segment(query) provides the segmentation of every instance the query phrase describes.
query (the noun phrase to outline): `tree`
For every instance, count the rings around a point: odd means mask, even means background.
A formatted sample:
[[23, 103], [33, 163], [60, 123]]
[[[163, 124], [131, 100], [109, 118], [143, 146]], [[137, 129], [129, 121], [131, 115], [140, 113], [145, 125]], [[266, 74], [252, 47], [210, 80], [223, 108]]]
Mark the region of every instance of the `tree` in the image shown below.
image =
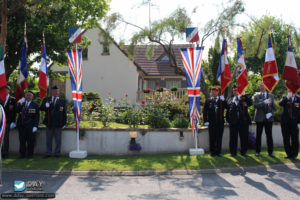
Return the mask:
[[[261, 74], [264, 65], [266, 48], [267, 48], [267, 41], [269, 32], [272, 32], [272, 36], [274, 47], [277, 64], [279, 75], [281, 75], [283, 71], [286, 57], [287, 45], [287, 36], [290, 32], [292, 35], [293, 42], [296, 58], [299, 62], [300, 53], [299, 55], [300, 40], [299, 35], [296, 28], [291, 25], [286, 25], [283, 21], [271, 16], [264, 16], [257, 20], [253, 19], [244, 29], [240, 34], [243, 41], [245, 60], [248, 70], [256, 74]], [[286, 91], [283, 80], [280, 80], [278, 84], [275, 88], [273, 92], [276, 98], [280, 98]]]
[[[44, 30], [47, 49], [47, 57], [48, 61], [56, 62], [62, 64], [66, 63], [65, 48], [71, 48], [72, 46], [68, 41], [68, 29], [71, 27], [79, 27], [86, 29], [94, 27], [98, 25], [98, 21], [105, 15], [108, 10], [108, 0], [91, 0], [87, 1], [83, 0], [44, 0], [40, 1], [36, 0], [28, 0], [26, 1], [16, 0], [13, 2], [26, 2], [18, 7], [18, 12], [15, 12], [8, 16], [7, 21], [7, 39], [5, 65], [7, 79], [10, 75], [17, 67], [19, 62], [19, 54], [21, 43], [21, 39], [24, 33], [24, 24], [26, 21], [27, 27], [26, 33], [28, 44], [27, 55], [28, 53], [28, 66], [31, 66], [35, 62], [40, 60], [40, 56], [30, 56], [36, 54], [40, 55], [40, 50], [42, 43], [42, 33]], [[86, 38], [79, 46], [83, 46], [89, 44]], [[1, 36], [5, 36], [1, 31]], [[5, 12], [2, 9], [1, 12]]]
[[[138, 44], [147, 44], [149, 48], [148, 55], [152, 56], [151, 55], [151, 49], [153, 49], [153, 45], [161, 45], [169, 57], [170, 61], [170, 67], [174, 67], [176, 72], [179, 74], [184, 74], [184, 72], [178, 67], [176, 58], [175, 53], [173, 49], [173, 43], [177, 36], [182, 38], [185, 32], [185, 28], [192, 24], [190, 17], [187, 12], [184, 8], [179, 8], [174, 11], [171, 15], [163, 19], [151, 22], [150, 17], [151, 19], [150, 12], [151, 0], [147, 0], [143, 3], [149, 6], [149, 27], [141, 27], [135, 24], [129, 22], [124, 19], [120, 14], [116, 13], [113, 14], [106, 19], [107, 24], [105, 30], [109, 32], [115, 29], [120, 23], [124, 23], [135, 27], [139, 30], [132, 36], [128, 51], [134, 59], [135, 47]], [[215, 34], [221, 34], [226, 26], [227, 27], [226, 31], [229, 32], [231, 27], [235, 26], [235, 17], [244, 11], [243, 2], [240, 0], [229, 0], [227, 3], [228, 7], [223, 8], [222, 12], [220, 12], [217, 18], [209, 21], [201, 30], [203, 32], [203, 36], [201, 40], [201, 46], [203, 46], [206, 39], [211, 36]], [[201, 91], [205, 94], [207, 98], [209, 95], [208, 88], [205, 82], [205, 78], [202, 73]], [[198, 12], [195, 8], [193, 12]]]

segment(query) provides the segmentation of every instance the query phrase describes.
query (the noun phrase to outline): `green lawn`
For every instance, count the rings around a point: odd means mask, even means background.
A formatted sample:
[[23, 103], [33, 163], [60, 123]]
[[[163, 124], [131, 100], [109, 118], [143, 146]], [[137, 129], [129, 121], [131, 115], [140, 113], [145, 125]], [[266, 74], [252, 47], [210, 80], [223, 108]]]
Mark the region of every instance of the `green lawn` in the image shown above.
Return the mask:
[[277, 158], [272, 158], [268, 156], [264, 148], [259, 158], [256, 157], [253, 150], [248, 151], [249, 157], [246, 158], [239, 155], [233, 158], [228, 152], [224, 152], [223, 157], [212, 157], [208, 154], [197, 156], [191, 156], [188, 154], [170, 154], [148, 155], [113, 156], [89, 156], [85, 159], [73, 159], [65, 156], [58, 158], [52, 157], [45, 159], [37, 155], [30, 159], [18, 159], [18, 155], [12, 155], [10, 158], [3, 160], [3, 168], [10, 169], [19, 169], [42, 170], [64, 170], [85, 171], [94, 170], [98, 171], [107, 170], [123, 171], [130, 170], [180, 170], [189, 169], [193, 170], [200, 169], [211, 169], [231, 167], [253, 166], [291, 163], [292, 161], [288, 159], [284, 159], [285, 153], [283, 148], [275, 148], [274, 154]]

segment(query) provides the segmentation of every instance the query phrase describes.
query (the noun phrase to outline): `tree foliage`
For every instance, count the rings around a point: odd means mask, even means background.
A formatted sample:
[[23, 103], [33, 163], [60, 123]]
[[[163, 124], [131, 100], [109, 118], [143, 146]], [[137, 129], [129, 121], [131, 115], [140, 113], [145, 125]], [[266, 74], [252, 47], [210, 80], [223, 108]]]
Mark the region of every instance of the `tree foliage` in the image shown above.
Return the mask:
[[[51, 62], [66, 63], [65, 49], [73, 46], [68, 41], [68, 29], [72, 27], [79, 27], [86, 29], [97, 26], [98, 22], [106, 13], [108, 9], [108, 4], [109, 0], [91, 0], [87, 1], [83, 0], [27, 0], [25, 4], [18, 9], [18, 12], [15, 12], [8, 16], [7, 21], [7, 39], [5, 65], [7, 78], [17, 68], [19, 61], [19, 57], [21, 42], [24, 32], [24, 24], [26, 21], [26, 32], [28, 44], [27, 55], [28, 53], [28, 63], [29, 67], [35, 62], [40, 60], [40, 56], [32, 56], [35, 54], [40, 53], [42, 42], [42, 32], [45, 32], [45, 37], [47, 49], [47, 59], [49, 64]], [[88, 40], [84, 39], [80, 45], [84, 46], [88, 45]], [[16, 0], [14, 2], [20, 2], [23, 0]]]

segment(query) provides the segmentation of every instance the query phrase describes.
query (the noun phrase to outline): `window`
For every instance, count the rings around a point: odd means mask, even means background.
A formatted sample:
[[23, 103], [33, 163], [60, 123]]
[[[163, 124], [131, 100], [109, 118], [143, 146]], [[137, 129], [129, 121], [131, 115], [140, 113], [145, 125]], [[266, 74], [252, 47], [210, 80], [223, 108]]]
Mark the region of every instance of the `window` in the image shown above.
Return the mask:
[[166, 55], [165, 55], [158, 60], [156, 61], [159, 63], [168, 63], [170, 61], [168, 56]]
[[102, 51], [101, 55], [110, 55], [109, 42], [105, 41], [102, 41], [98, 40], [102, 49]]
[[156, 86], [156, 81], [154, 80], [148, 80], [147, 83], [147, 88], [152, 88], [150, 89], [155, 90]]
[[170, 89], [170, 88], [174, 87], [181, 88], [181, 80], [167, 80], [166, 83], [166, 88]]

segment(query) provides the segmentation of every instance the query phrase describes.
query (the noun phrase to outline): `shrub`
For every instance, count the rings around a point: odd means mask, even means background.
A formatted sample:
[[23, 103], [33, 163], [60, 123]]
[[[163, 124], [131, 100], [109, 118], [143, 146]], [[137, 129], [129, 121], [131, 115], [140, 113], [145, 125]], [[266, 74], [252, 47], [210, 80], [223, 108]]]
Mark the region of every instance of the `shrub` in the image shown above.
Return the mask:
[[102, 104], [98, 109], [98, 117], [97, 117], [102, 123], [104, 127], [108, 127], [112, 121], [113, 122], [115, 119], [113, 103], [114, 105], [114, 99], [110, 97], [109, 98], [109, 103], [108, 105]]
[[172, 121], [171, 126], [174, 128], [188, 128], [189, 124], [189, 120], [181, 114], [178, 114], [174, 116], [174, 120]]
[[143, 107], [143, 111], [145, 118], [145, 123], [151, 127], [152, 128], [169, 128], [170, 126], [170, 121], [168, 117], [167, 111], [162, 109], [155, 105], [148, 105], [150, 106], [145, 106]]
[[189, 109], [188, 105], [184, 104], [180, 104], [179, 102], [160, 102], [158, 105], [161, 109], [166, 110], [168, 112], [169, 118], [171, 121], [173, 120], [175, 115], [180, 114], [184, 115], [188, 115], [189, 111]]
[[136, 109], [134, 105], [131, 107], [127, 107], [125, 111], [120, 113], [119, 115], [119, 119], [122, 123], [127, 124], [131, 127], [135, 127], [139, 124], [141, 123], [141, 111]]

